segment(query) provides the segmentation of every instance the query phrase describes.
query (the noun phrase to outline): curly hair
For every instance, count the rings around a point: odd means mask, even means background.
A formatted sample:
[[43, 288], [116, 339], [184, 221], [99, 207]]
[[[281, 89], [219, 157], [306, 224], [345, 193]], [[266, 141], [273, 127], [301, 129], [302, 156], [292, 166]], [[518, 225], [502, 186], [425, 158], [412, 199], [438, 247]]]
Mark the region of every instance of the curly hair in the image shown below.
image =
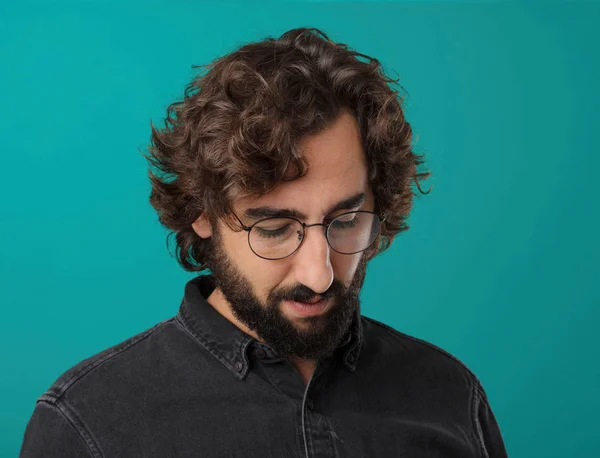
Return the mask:
[[168, 237], [176, 235], [176, 259], [186, 271], [201, 271], [210, 267], [207, 263], [211, 240], [199, 238], [191, 224], [205, 211], [212, 225], [220, 217], [233, 230], [241, 230], [231, 216], [232, 202], [240, 198], [266, 194], [282, 181], [298, 179], [306, 173], [308, 163], [297, 145], [302, 139], [320, 132], [334, 123], [342, 109], [348, 109], [357, 119], [368, 166], [368, 180], [374, 193], [377, 211], [386, 217], [372, 255], [380, 253], [389, 247], [395, 235], [409, 228], [406, 221], [412, 206], [415, 193], [412, 184], [423, 194], [418, 182], [430, 176], [429, 172], [416, 172], [425, 159], [413, 151], [411, 126], [405, 119], [402, 107], [404, 96], [391, 86], [398, 81], [386, 76], [378, 60], [350, 49], [347, 45], [333, 42], [326, 34], [316, 28], [295, 28], [278, 37], [247, 44], [207, 65], [191, 67], [203, 69], [185, 88], [183, 100], [169, 104], [163, 128], [158, 130], [151, 122], [151, 139], [147, 159], [150, 163], [149, 177], [152, 185], [150, 203], [158, 213], [160, 223], [170, 230]]

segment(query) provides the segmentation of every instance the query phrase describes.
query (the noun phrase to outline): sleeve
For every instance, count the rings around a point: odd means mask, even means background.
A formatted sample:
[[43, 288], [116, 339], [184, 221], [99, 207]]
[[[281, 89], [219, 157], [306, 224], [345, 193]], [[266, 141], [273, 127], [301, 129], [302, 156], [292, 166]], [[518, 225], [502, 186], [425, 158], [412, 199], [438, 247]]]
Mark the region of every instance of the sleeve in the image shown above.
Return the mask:
[[38, 402], [26, 427], [19, 458], [89, 458], [93, 456], [79, 433], [71, 423], [57, 407], [47, 402]]
[[474, 389], [474, 415], [475, 431], [479, 441], [483, 458], [507, 458], [507, 453], [499, 426], [489, 404], [486, 393], [478, 380], [476, 379]]

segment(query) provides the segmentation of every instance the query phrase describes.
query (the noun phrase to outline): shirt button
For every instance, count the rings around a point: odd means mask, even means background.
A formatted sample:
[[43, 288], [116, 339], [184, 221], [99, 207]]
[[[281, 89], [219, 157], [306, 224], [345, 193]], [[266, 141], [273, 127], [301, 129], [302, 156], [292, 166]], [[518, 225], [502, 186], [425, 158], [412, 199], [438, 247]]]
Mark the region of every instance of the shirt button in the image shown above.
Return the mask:
[[266, 353], [262, 348], [261, 350], [260, 348], [256, 350], [255, 355], [258, 359], [262, 359], [266, 357]]
[[240, 361], [236, 362], [234, 368], [236, 371], [237, 372], [241, 372], [243, 367], [243, 365]]

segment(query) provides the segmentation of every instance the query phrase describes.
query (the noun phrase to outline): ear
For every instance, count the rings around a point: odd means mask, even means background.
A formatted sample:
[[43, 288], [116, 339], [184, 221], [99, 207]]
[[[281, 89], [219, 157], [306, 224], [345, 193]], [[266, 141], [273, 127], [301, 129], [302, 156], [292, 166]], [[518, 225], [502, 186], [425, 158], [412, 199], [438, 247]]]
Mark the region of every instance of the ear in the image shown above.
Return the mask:
[[201, 215], [192, 223], [192, 226], [197, 235], [203, 239], [210, 238], [212, 234], [212, 228], [205, 211], [203, 211]]

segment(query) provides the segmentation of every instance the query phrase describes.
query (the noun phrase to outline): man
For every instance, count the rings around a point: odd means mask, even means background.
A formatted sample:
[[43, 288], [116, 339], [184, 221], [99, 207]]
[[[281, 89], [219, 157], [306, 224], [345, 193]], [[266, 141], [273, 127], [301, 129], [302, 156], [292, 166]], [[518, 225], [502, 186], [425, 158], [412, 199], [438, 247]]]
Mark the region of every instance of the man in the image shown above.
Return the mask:
[[412, 151], [410, 125], [406, 122], [397, 93], [391, 89], [377, 61], [333, 42], [317, 29], [293, 29], [280, 37], [246, 45], [214, 62], [188, 86], [183, 101], [171, 105], [164, 129], [153, 128], [150, 150], [152, 201], [162, 223], [176, 234], [178, 260], [187, 271], [211, 271], [188, 281], [178, 315], [67, 370], [39, 399], [24, 436], [21, 457], [466, 457], [506, 457], [502, 437], [480, 382], [463, 364], [442, 350], [361, 315], [359, 297], [368, 261], [388, 247], [394, 236], [405, 229], [413, 198], [411, 185], [428, 176], [416, 170], [423, 160]]

